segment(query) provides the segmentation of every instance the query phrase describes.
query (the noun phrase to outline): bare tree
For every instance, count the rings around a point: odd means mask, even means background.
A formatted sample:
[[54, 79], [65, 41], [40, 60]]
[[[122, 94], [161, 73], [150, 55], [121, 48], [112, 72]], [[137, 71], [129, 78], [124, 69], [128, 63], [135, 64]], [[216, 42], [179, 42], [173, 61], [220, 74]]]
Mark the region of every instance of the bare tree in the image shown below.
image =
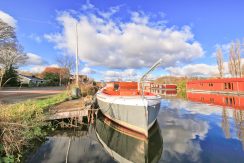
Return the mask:
[[234, 61], [233, 57], [235, 56], [234, 53], [234, 46], [232, 42], [230, 49], [229, 56], [229, 60], [228, 64], [229, 72], [230, 73], [233, 78], [235, 74], [234, 69]]
[[236, 43], [232, 43], [232, 44], [230, 48], [229, 59], [229, 73], [230, 73], [232, 77], [241, 77], [241, 55], [240, 46], [240, 42], [238, 39]]
[[17, 66], [25, 61], [27, 57], [26, 56], [23, 52], [23, 48], [22, 47], [18, 42], [16, 38], [16, 35], [13, 27], [11, 27], [5, 23], [0, 19], [0, 67], [1, 71], [0, 78], [0, 88], [2, 85], [3, 75], [5, 74], [6, 70], [7, 70], [11, 67], [9, 66]]
[[239, 40], [237, 40], [236, 45], [236, 53], [237, 61], [236, 65], [237, 71], [237, 76], [240, 77], [241, 77], [242, 73], [241, 68], [242, 63], [241, 62], [241, 45]]
[[221, 48], [219, 48], [216, 53], [217, 62], [220, 78], [224, 77], [223, 76], [224, 70], [223, 60], [223, 56]]
[[9, 26], [8, 24], [4, 22], [0, 19], [0, 43], [7, 42], [14, 42], [16, 38], [15, 32], [13, 27]]
[[[68, 78], [70, 77], [70, 73], [74, 70], [75, 62], [75, 58], [73, 56], [67, 55], [62, 55], [64, 56], [59, 56], [57, 57], [57, 61], [60, 67], [65, 69], [68, 70]], [[62, 75], [63, 73], [64, 75], [64, 73], [60, 71], [60, 87], [61, 85], [63, 76]]]
[[241, 67], [242, 67], [241, 71], [242, 69], [242, 77], [244, 77], [244, 65], [243, 63]]

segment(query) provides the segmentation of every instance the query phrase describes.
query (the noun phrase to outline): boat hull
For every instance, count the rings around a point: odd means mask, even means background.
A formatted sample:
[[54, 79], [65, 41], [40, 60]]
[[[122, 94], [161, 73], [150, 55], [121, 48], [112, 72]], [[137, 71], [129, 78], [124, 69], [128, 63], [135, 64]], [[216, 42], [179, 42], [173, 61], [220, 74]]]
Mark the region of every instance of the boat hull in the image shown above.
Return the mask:
[[141, 96], [113, 96], [107, 95], [101, 92], [100, 91], [97, 95], [97, 100], [99, 107], [101, 111], [105, 116], [113, 121], [118, 124], [135, 131], [144, 134], [147, 138], [148, 136], [148, 131], [152, 126], [156, 120], [160, 107], [160, 104], [161, 98], [157, 96], [153, 96], [147, 97], [142, 98]]

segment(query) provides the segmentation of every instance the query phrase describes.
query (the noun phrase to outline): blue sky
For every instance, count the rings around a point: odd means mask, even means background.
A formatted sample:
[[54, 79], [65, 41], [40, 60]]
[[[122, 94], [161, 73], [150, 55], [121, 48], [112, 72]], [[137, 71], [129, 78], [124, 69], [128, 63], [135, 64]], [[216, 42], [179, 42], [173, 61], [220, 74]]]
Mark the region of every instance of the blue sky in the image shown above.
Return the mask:
[[[32, 71], [40, 71], [46, 66], [57, 66], [56, 58], [63, 55], [74, 55], [73, 50], [73, 35], [74, 27], [72, 23], [78, 23], [79, 33], [80, 58], [81, 60], [80, 71], [98, 80], [104, 79], [111, 80], [118, 78], [130, 79], [128, 78], [136, 79], [154, 62], [159, 58], [163, 58], [165, 61], [160, 69], [154, 72], [154, 76], [158, 76], [170, 74], [183, 76], [202, 75], [208, 76], [215, 75], [217, 71], [215, 58], [213, 56], [217, 46], [222, 46], [224, 52], [228, 50], [229, 44], [237, 39], [243, 40], [244, 32], [243, 28], [244, 24], [243, 12], [244, 6], [244, 2], [240, 0], [217, 0], [213, 1], [187, 0], [183, 1], [171, 0], [153, 0], [149, 1], [133, 0], [96, 0], [92, 1], [71, 0], [67, 1], [63, 0], [55, 1], [41, 0], [32, 1], [28, 0], [17, 1], [10, 0], [6, 1], [0, 1], [0, 11], [12, 17], [15, 21], [19, 42], [23, 45], [25, 52], [29, 54], [30, 58], [28, 65], [20, 67], [20, 69]], [[227, 62], [227, 53], [225, 56]]]

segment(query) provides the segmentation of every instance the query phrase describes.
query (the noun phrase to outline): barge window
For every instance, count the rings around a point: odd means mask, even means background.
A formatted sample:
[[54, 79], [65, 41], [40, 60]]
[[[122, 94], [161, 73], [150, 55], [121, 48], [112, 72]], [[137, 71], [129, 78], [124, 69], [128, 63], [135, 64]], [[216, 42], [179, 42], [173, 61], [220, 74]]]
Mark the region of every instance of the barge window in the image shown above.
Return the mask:
[[209, 86], [212, 87], [213, 87], [213, 83], [209, 83]]
[[231, 89], [231, 83], [228, 83], [228, 88]]
[[214, 103], [214, 98], [210, 98], [210, 102], [213, 103]]
[[232, 98], [228, 99], [230, 100], [230, 105], [232, 105]]
[[223, 88], [227, 89], [227, 83], [224, 83], [225, 87]]
[[228, 105], [228, 97], [226, 97], [225, 100], [226, 105]]

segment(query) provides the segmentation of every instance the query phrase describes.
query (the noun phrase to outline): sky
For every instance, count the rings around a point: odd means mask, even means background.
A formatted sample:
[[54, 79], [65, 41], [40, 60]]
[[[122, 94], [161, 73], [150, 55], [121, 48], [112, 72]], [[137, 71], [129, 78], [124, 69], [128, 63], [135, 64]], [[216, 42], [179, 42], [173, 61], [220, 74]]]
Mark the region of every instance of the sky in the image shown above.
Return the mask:
[[45, 67], [50, 66], [58, 67], [57, 58], [61, 57], [65, 55], [75, 56], [76, 44], [76, 27], [77, 25], [79, 56], [80, 61], [79, 70], [81, 74], [86, 74], [90, 77], [96, 80], [115, 80], [119, 79], [128, 80], [137, 80], [161, 57], [163, 61], [160, 67], [152, 73], [149, 77], [154, 78], [165, 75], [188, 76], [216, 76], [218, 73], [215, 54], [217, 48], [221, 47], [224, 53], [225, 67], [225, 73], [228, 74], [227, 65], [229, 48], [232, 42], [238, 39], [243, 43], [244, 28], [244, 1], [238, 0], [217, 0], [213, 1], [207, 0], [203, 1], [199, 0], [152, 0], [148, 1], [144, 0], [89, 0], [55, 0], [51, 1], [47, 0], [16, 0], [0, 1], [0, 19], [12, 26], [16, 28], [17, 37], [28, 57], [27, 64], [19, 66], [19, 69], [37, 73], [43, 71]]

